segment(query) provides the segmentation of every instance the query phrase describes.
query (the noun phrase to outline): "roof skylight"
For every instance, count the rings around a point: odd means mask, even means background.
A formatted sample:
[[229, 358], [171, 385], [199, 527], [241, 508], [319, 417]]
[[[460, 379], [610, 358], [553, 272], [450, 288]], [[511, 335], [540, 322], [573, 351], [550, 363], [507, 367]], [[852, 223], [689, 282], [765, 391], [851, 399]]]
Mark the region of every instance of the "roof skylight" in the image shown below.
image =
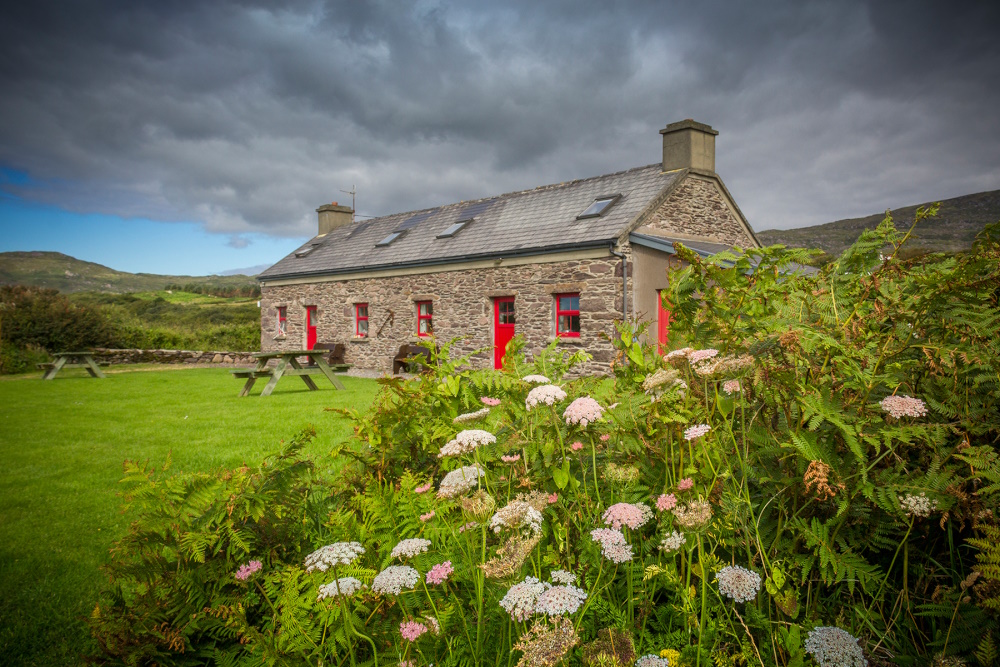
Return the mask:
[[376, 244], [376, 247], [382, 247], [390, 245], [394, 241], [398, 238], [403, 235], [404, 231], [397, 231], [391, 233]]
[[577, 216], [577, 219], [593, 217], [598, 217], [604, 214], [621, 196], [619, 193], [614, 195], [602, 196], [595, 199], [594, 201], [584, 212]]
[[472, 217], [467, 219], [460, 220], [452, 224], [438, 235], [437, 238], [448, 238], [452, 237], [473, 221]]
[[304, 257], [308, 255], [316, 249], [322, 242], [313, 242], [308, 246], [301, 248], [295, 252], [295, 256], [298, 258]]

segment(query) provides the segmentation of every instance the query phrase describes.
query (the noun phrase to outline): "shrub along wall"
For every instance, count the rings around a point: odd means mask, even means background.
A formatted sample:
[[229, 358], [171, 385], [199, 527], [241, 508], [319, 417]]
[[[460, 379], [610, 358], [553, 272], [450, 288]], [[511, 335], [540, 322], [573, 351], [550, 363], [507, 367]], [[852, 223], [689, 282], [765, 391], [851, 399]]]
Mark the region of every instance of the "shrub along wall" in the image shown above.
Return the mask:
[[805, 253], [773, 248], [705, 260], [679, 247], [689, 266], [672, 276], [673, 350], [666, 354], [640, 344], [636, 330], [623, 325], [616, 336], [615, 378], [566, 378], [583, 353], [562, 359], [553, 346], [527, 366], [516, 344], [503, 371], [469, 371], [468, 360], [433, 354], [432, 371], [411, 380], [387, 379], [369, 412], [345, 412], [355, 423], [355, 440], [338, 446], [345, 468], [314, 464], [300, 455], [306, 432], [258, 466], [172, 477], [147, 464], [126, 464], [127, 500], [136, 521], [111, 553], [108, 588], [90, 619], [106, 663], [178, 665], [340, 664], [485, 665], [745, 666], [996, 665], [1000, 636], [1000, 225], [987, 228], [970, 254], [899, 258], [907, 238], [887, 220], [814, 277], [786, 273]]

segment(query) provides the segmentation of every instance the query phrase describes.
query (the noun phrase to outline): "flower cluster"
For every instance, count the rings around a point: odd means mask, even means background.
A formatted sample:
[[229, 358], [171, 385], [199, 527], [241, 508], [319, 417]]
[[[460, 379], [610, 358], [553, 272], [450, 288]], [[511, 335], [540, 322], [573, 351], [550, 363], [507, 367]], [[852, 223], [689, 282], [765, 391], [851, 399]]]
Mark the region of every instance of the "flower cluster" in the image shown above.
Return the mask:
[[642, 385], [643, 389], [647, 394], [666, 385], [674, 383], [679, 377], [678, 372], [674, 369], [668, 369], [660, 368], [645, 378]]
[[740, 566], [725, 566], [716, 575], [720, 593], [738, 603], [742, 603], [754, 599], [759, 592], [762, 580], [757, 573]]
[[649, 507], [642, 503], [618, 503], [609, 507], [602, 516], [604, 523], [615, 529], [620, 529], [623, 525], [628, 527], [633, 530], [637, 529], [644, 525], [653, 518], [653, 514]]
[[343, 577], [332, 582], [319, 587], [317, 601], [342, 595], [348, 597], [353, 595], [364, 588], [362, 582], [353, 577]]
[[543, 614], [547, 616], [559, 616], [565, 614], [572, 614], [576, 612], [587, 598], [587, 592], [573, 585], [558, 585], [547, 589], [538, 596], [535, 607], [535, 613]]
[[464, 511], [478, 518], [484, 518], [490, 515], [496, 507], [496, 501], [485, 491], [480, 489], [469, 496], [462, 498], [461, 505]]
[[695, 365], [716, 357], [720, 352], [716, 349], [705, 349], [703, 350], [692, 350], [686, 354], [689, 364]]
[[437, 585], [445, 582], [453, 572], [452, 562], [450, 560], [434, 565], [427, 573], [425, 579], [428, 584]]
[[579, 441], [574, 441], [576, 442], [571, 443], [570, 448], [574, 451], [579, 451], [583, 449], [584, 447], [583, 443]]
[[490, 411], [490, 407], [486, 407], [473, 412], [460, 414], [453, 419], [453, 423], [457, 424], [476, 420], [486, 416]]
[[677, 524], [684, 528], [691, 529], [695, 529], [700, 528], [708, 524], [712, 518], [712, 511], [710, 506], [707, 501], [701, 500], [689, 501], [686, 505], [676, 507], [672, 510]]
[[403, 638], [410, 642], [414, 642], [423, 634], [428, 632], [428, 628], [420, 622], [410, 620], [401, 622], [400, 627], [400, 633]]
[[500, 405], [502, 401], [499, 399], [491, 397], [481, 397], [481, 402], [485, 405], [491, 407], [495, 407]]
[[431, 510], [430, 512], [423, 514], [419, 516], [420, 521], [425, 523], [431, 519], [435, 517], [435, 511]]
[[389, 566], [377, 575], [374, 579], [371, 587], [374, 592], [385, 594], [399, 595], [403, 589], [410, 589], [414, 587], [419, 580], [419, 573], [411, 567], [407, 566]]
[[419, 554], [427, 552], [431, 544], [430, 540], [419, 538], [410, 538], [400, 541], [392, 550], [390, 556], [393, 558], [405, 559], [414, 557]]
[[676, 495], [672, 494], [662, 494], [657, 498], [656, 505], [657, 509], [661, 512], [668, 511], [672, 509], [676, 506], [677, 502]]
[[723, 391], [728, 395], [732, 395], [741, 391], [741, 386], [739, 380], [732, 379], [726, 380], [723, 384]]
[[635, 667], [669, 667], [672, 665], [667, 658], [660, 657], [653, 654], [647, 654], [637, 659], [635, 663]]
[[910, 417], [918, 418], [927, 415], [927, 408], [925, 402], [920, 399], [914, 398], [907, 395], [897, 396], [893, 395], [885, 398], [880, 401], [881, 408], [895, 418]]
[[805, 650], [812, 656], [821, 667], [866, 667], [868, 663], [856, 638], [849, 633], [837, 627], [829, 626], [821, 626], [809, 631], [804, 646]]
[[686, 538], [683, 534], [676, 531], [673, 531], [662, 539], [658, 548], [666, 553], [670, 553], [679, 549], [686, 543]]
[[938, 506], [937, 500], [931, 499], [926, 496], [923, 491], [918, 495], [909, 494], [899, 497], [900, 504], [907, 516], [921, 518], [927, 518]]
[[576, 398], [566, 409], [563, 414], [564, 419], [568, 425], [579, 425], [584, 428], [590, 423], [594, 422], [600, 419], [603, 413], [603, 409], [597, 401], [590, 397], [584, 397]]
[[524, 622], [533, 614], [539, 597], [552, 586], [534, 577], [528, 576], [521, 582], [513, 585], [499, 602], [500, 606], [509, 614], [513, 621]]
[[686, 358], [690, 353], [694, 352], [693, 348], [687, 347], [675, 350], [668, 353], [663, 358], [667, 360], [672, 360], [682, 358]]
[[680, 480], [677, 487], [679, 491], [685, 491], [689, 490], [693, 488], [694, 482], [692, 478], [685, 478]]
[[556, 385], [546, 384], [533, 388], [528, 394], [525, 401], [526, 409], [530, 410], [540, 404], [552, 405], [565, 399], [567, 396], [566, 392]]
[[438, 458], [442, 458], [448, 456], [455, 456], [471, 452], [481, 446], [492, 444], [496, 442], [496, 437], [487, 431], [476, 429], [464, 430], [457, 434], [455, 438], [444, 445], [440, 450], [438, 454]]
[[308, 555], [305, 559], [304, 564], [307, 572], [317, 571], [324, 572], [331, 567], [339, 564], [348, 565], [354, 562], [361, 554], [366, 553], [364, 548], [359, 542], [338, 542], [323, 547]]
[[421, 494], [431, 489], [434, 484], [430, 481], [425, 484], [414, 488], [414, 492], [417, 494]]
[[517, 454], [513, 455], [501, 455], [501, 461], [505, 463], [514, 463], [518, 462], [521, 458], [521, 454]]
[[752, 366], [754, 361], [753, 357], [749, 355], [736, 356], [726, 356], [694, 366], [694, 370], [700, 377], [708, 377], [716, 375], [723, 375], [737, 373], [746, 369]]
[[592, 539], [601, 545], [602, 555], [609, 560], [615, 563], [622, 563], [632, 560], [632, 547], [628, 543], [623, 533], [617, 530], [609, 529], [593, 529], [590, 534]]
[[452, 471], [447, 474], [440, 484], [439, 489], [437, 494], [439, 498], [453, 498], [466, 492], [477, 486], [479, 478], [485, 476], [487, 472], [477, 465], [471, 466], [464, 466]]
[[534, 534], [540, 534], [543, 517], [540, 511], [526, 502], [518, 500], [514, 500], [495, 513], [491, 519], [489, 526], [495, 533], [499, 533], [503, 528], [527, 528]]
[[575, 584], [578, 576], [565, 570], [555, 570], [550, 573], [550, 579], [557, 584]]
[[542, 384], [549, 384], [551, 380], [547, 377], [542, 375], [535, 374], [531, 375], [528, 375], [522, 378], [522, 381], [529, 383]]
[[258, 560], [252, 560], [240, 567], [235, 575], [235, 578], [240, 581], [246, 581], [254, 574], [262, 569], [262, 562]]
[[561, 617], [555, 621], [551, 623], [538, 622], [525, 634], [521, 636], [518, 642], [514, 645], [514, 649], [522, 652], [522, 656], [516, 667], [552, 667], [560, 663], [569, 651], [579, 643], [579, 637], [572, 622], [568, 618]]
[[690, 427], [684, 431], [684, 439], [688, 441], [693, 441], [705, 435], [711, 430], [711, 426], [704, 424], [694, 426]]

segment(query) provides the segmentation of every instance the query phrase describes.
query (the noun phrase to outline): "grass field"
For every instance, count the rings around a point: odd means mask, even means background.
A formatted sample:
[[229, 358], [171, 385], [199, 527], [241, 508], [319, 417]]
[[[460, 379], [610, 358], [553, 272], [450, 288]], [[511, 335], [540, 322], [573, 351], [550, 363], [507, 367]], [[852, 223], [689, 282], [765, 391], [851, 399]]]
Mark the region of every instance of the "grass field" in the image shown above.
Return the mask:
[[174, 471], [203, 471], [257, 461], [304, 427], [312, 423], [319, 434], [308, 450], [319, 463], [334, 464], [326, 455], [332, 444], [350, 435], [349, 422], [322, 409], [326, 407], [367, 407], [378, 389], [375, 380], [344, 377], [344, 393], [327, 388], [311, 393], [296, 378], [286, 378], [269, 398], [259, 398], [260, 384], [252, 397], [238, 398], [239, 383], [225, 369], [129, 369], [124, 373], [112, 368], [106, 380], [92, 380], [81, 370], [66, 371], [53, 381], [42, 382], [39, 375], [0, 377], [0, 601], [0, 661], [5, 665], [76, 665], [92, 647], [84, 620], [93, 608], [102, 576], [98, 570], [115, 538], [122, 534], [130, 518], [121, 515], [118, 488], [123, 459], [139, 459], [162, 465], [170, 454]]

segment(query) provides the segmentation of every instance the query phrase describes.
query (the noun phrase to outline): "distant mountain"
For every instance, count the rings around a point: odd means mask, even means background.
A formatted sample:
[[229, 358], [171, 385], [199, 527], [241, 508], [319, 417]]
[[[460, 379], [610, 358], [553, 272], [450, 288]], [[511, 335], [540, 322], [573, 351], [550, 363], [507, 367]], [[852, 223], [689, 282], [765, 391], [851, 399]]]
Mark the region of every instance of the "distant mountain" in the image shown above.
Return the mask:
[[211, 290], [246, 289], [257, 288], [256, 280], [245, 275], [225, 276], [177, 276], [140, 273], [136, 274], [115, 270], [99, 264], [83, 261], [58, 252], [30, 251], [31, 252], [0, 252], [0, 284], [18, 284], [54, 288], [66, 293], [88, 291], [119, 293], [163, 290], [169, 285], [198, 285]]
[[[937, 216], [926, 220], [917, 227], [912, 247], [918, 247], [937, 252], [954, 252], [968, 249], [976, 235], [988, 224], [1000, 222], [1000, 190], [967, 195], [942, 201]], [[878, 213], [862, 218], [846, 219], [819, 225], [789, 230], [767, 230], [756, 234], [763, 245], [781, 244], [791, 247], [819, 248], [832, 255], [838, 255], [858, 238], [863, 229], [874, 229], [884, 217], [884, 213]], [[893, 219], [898, 229], [908, 229], [912, 223], [917, 207], [930, 205], [926, 203], [892, 210]]]
[[219, 275], [226, 276], [233, 276], [237, 275], [254, 276], [260, 273], [271, 266], [271, 264], [262, 264], [238, 269], [232, 269], [220, 272]]

